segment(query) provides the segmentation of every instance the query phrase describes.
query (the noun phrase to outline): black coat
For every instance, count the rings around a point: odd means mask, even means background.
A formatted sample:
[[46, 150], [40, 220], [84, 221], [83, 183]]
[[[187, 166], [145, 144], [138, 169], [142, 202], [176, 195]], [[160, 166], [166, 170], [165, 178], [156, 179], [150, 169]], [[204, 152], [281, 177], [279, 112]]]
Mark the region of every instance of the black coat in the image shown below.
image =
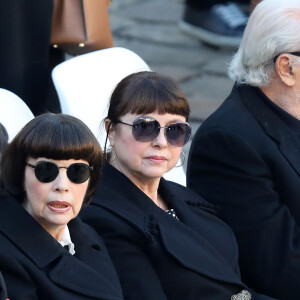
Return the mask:
[[256, 88], [244, 85], [240, 86], [235, 85], [231, 94], [214, 114], [208, 118], [198, 130], [191, 145], [187, 174], [187, 185], [199, 194], [218, 207], [220, 216], [231, 226], [236, 235], [240, 252], [240, 266], [243, 281], [257, 290], [281, 299], [299, 299], [300, 289], [300, 144], [287, 125], [271, 107], [260, 90]]
[[35, 115], [48, 111], [59, 112], [60, 108], [57, 95], [51, 79], [51, 70], [57, 64], [63, 61], [64, 58], [62, 53], [56, 49], [49, 51], [53, 8], [53, 0], [11, 0], [7, 1], [0, 1], [0, 71], [0, 88], [5, 88], [15, 93], [24, 100]]
[[102, 182], [91, 204], [81, 212], [80, 217], [86, 222], [95, 228], [103, 238], [119, 276], [125, 299], [132, 300], [170, 300], [227, 299], [247, 288], [240, 279], [237, 261], [239, 256], [234, 236], [230, 228], [215, 216], [209, 204], [197, 195], [183, 186], [161, 179], [159, 192], [171, 208], [175, 210], [180, 220], [179, 221], [162, 210], [124, 175], [112, 166], [107, 165], [104, 169]]
[[0, 300], [7, 300], [7, 291], [5, 282], [1, 272], [0, 273]]
[[6, 283], [9, 298], [13, 300], [56, 300], [60, 299], [69, 300], [86, 300], [90, 299], [119, 300], [123, 299], [119, 281], [103, 242], [92, 228], [81, 222], [78, 218], [71, 220], [68, 224], [72, 241], [75, 245], [76, 255], [72, 255], [64, 248], [34, 220], [14, 198], [8, 197], [0, 197], [0, 268]]

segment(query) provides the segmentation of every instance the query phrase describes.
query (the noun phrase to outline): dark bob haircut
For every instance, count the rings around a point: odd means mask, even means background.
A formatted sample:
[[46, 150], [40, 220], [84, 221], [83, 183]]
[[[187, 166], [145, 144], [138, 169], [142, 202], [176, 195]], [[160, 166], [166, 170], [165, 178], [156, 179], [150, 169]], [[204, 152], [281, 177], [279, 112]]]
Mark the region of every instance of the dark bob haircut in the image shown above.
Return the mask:
[[39, 116], [30, 121], [18, 134], [6, 148], [2, 155], [1, 166], [2, 171], [1, 178], [1, 188], [6, 192], [17, 196], [20, 202], [23, 202], [25, 198], [24, 185], [25, 163], [28, 157], [36, 158], [43, 157], [56, 160], [66, 160], [71, 159], [87, 161], [93, 169], [83, 204], [87, 204], [97, 188], [100, 179], [101, 169], [103, 162], [103, 153], [97, 140], [91, 131], [83, 122], [76, 118], [69, 115], [47, 113]]
[[137, 114], [141, 115], [156, 112], [159, 114], [169, 113], [184, 116], [188, 120], [190, 109], [187, 99], [175, 80], [170, 77], [158, 74], [158, 73], [146, 71], [147, 72], [142, 72], [134, 73], [126, 77], [118, 83], [111, 96], [107, 119], [109, 119], [112, 123], [116, 123], [121, 117], [128, 113]]

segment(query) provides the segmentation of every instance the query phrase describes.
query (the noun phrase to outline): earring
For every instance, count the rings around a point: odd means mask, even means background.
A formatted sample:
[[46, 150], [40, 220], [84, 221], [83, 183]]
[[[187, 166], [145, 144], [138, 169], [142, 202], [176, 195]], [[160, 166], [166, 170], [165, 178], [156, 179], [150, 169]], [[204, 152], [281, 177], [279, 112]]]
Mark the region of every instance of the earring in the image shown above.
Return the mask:
[[186, 157], [184, 152], [182, 151], [181, 150], [182, 157], [183, 155], [183, 160], [181, 164], [177, 166], [178, 165], [174, 166], [177, 168], [180, 167], [184, 164]]
[[111, 156], [109, 160], [108, 156], [112, 153], [112, 146], [110, 145], [108, 149], [106, 149], [105, 155], [105, 159], [108, 163], [112, 163], [115, 159], [116, 157], [116, 153], [112, 159]]

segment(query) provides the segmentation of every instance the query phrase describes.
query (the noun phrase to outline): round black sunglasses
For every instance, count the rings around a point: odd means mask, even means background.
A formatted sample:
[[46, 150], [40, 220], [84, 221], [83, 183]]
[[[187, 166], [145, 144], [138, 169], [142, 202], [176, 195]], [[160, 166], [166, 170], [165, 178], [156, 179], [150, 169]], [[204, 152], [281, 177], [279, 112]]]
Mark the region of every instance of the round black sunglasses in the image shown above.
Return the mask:
[[133, 124], [126, 123], [119, 120], [118, 123], [124, 124], [132, 127], [132, 134], [135, 140], [141, 142], [149, 142], [155, 139], [160, 133], [160, 129], [164, 129], [165, 136], [169, 144], [179, 147], [183, 147], [189, 140], [191, 135], [191, 129], [190, 125], [186, 122], [178, 122], [170, 124], [167, 126], [160, 126], [159, 122], [151, 117], [141, 116], [134, 120]]
[[40, 182], [47, 183], [51, 182], [55, 180], [59, 173], [59, 169], [64, 168], [67, 170], [66, 172], [68, 179], [74, 183], [79, 184], [84, 182], [90, 178], [93, 167], [83, 163], [74, 163], [67, 167], [59, 167], [55, 164], [51, 162], [47, 161], [39, 161], [34, 165], [26, 162], [26, 166], [28, 166], [34, 169], [35, 175]]

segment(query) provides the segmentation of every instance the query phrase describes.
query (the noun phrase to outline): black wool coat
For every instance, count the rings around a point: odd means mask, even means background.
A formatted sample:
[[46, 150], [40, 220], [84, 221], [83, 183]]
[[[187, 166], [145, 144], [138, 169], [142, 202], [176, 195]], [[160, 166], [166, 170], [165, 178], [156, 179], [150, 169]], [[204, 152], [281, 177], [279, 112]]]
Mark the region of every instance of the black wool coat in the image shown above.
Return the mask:
[[270, 105], [262, 92], [257, 88], [245, 85], [235, 85], [230, 95], [214, 114], [202, 124], [195, 135], [190, 150], [187, 172], [187, 186], [217, 206], [220, 217], [230, 225], [234, 231], [237, 239], [240, 253], [240, 265], [242, 278], [245, 283], [259, 291], [277, 298], [290, 300], [299, 299], [300, 291], [300, 153], [299, 139], [291, 131], [280, 115], [284, 116], [285, 112], [277, 113]]
[[96, 194], [90, 205], [82, 210], [80, 217], [97, 230], [105, 242], [120, 279], [125, 299], [132, 300], [187, 300], [210, 299], [219, 300], [230, 299], [232, 295], [237, 294], [247, 287], [241, 282], [238, 264], [238, 251], [234, 235], [230, 228], [213, 214], [214, 212], [209, 204], [197, 195], [183, 186], [167, 181], [162, 178], [159, 187], [159, 192], [171, 208], [175, 210], [180, 220], [179, 221], [162, 210], [124, 175], [112, 166], [106, 165], [104, 169], [102, 181]]
[[15, 199], [9, 196], [0, 197], [0, 268], [6, 283], [9, 298], [13, 300], [56, 300], [60, 299], [71, 300], [123, 300], [119, 281], [103, 242], [95, 231], [77, 218], [70, 221], [68, 225], [72, 241], [75, 245], [76, 255], [72, 255], [38, 224]]
[[7, 291], [5, 282], [1, 272], [0, 273], [0, 300], [7, 300]]
[[50, 42], [53, 7], [53, 0], [11, 0], [7, 1], [0, 1], [0, 39], [1, 43], [0, 52], [0, 88], [8, 89], [18, 95], [29, 107], [35, 116], [36, 115], [49, 111], [54, 112], [60, 112], [60, 106], [57, 95], [52, 82], [51, 73], [53, 67], [64, 60], [63, 53], [57, 49], [51, 49]]

